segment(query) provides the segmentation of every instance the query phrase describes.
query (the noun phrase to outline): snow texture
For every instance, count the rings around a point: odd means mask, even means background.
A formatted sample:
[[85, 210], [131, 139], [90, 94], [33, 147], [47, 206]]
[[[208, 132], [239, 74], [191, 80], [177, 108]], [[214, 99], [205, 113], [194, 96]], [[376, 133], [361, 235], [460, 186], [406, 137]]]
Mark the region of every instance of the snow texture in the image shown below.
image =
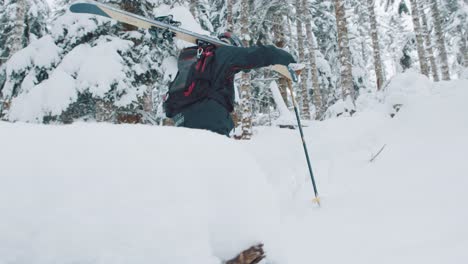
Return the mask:
[[[244, 248], [261, 241], [265, 243], [269, 263], [397, 263], [401, 264], [464, 263], [468, 261], [468, 193], [468, 164], [466, 160], [468, 145], [468, 120], [465, 109], [468, 96], [468, 79], [432, 84], [419, 75], [409, 73], [398, 77], [388, 87], [388, 93], [407, 93], [408, 100], [394, 118], [390, 118], [384, 107], [375, 107], [379, 103], [367, 104], [366, 110], [351, 117], [335, 118], [322, 122], [309, 122], [305, 134], [322, 202], [321, 209], [312, 203], [313, 192], [298, 131], [271, 127], [258, 128], [252, 142], [239, 142], [205, 131], [163, 127], [79, 123], [67, 126], [49, 126], [18, 123], [0, 123], [0, 136], [3, 140], [0, 155], [0, 263], [219, 263], [234, 256]], [[373, 162], [369, 161], [385, 143], [387, 147]], [[380, 104], [395, 97], [388, 95]]]

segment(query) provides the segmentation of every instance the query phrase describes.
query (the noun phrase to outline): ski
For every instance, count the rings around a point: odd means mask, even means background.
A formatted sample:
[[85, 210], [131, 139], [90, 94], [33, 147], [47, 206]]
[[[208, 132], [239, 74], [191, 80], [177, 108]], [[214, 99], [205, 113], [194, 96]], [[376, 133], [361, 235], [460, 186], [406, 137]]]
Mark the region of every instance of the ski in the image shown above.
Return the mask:
[[[91, 14], [110, 18], [120, 22], [132, 25], [140, 28], [147, 29], [156, 28], [167, 32], [171, 32], [175, 38], [196, 44], [201, 41], [202, 42], [208, 43], [219, 46], [228, 44], [210, 36], [200, 34], [181, 28], [172, 25], [164, 22], [146, 18], [142, 16], [115, 8], [109, 5], [90, 0], [86, 0], [81, 2], [72, 4], [70, 7], [70, 11], [74, 13]], [[296, 74], [290, 68], [283, 65], [273, 65], [272, 69], [290, 80], [296, 82], [297, 80]]]

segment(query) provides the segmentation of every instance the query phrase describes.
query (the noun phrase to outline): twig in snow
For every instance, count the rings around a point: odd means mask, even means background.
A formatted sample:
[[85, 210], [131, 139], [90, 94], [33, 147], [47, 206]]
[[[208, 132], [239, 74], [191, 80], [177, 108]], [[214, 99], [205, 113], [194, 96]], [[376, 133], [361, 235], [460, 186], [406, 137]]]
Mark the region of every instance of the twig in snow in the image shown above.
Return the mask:
[[380, 150], [379, 150], [377, 154], [372, 157], [369, 162], [372, 162], [379, 156], [386, 146], [386, 144], [384, 144]]

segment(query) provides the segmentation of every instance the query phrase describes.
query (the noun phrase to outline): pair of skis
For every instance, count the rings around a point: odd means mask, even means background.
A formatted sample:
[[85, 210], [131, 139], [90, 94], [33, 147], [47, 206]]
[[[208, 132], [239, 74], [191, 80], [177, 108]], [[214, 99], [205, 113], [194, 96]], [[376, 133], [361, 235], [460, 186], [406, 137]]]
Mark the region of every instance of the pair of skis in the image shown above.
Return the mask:
[[[200, 42], [209, 43], [218, 46], [228, 45], [228, 44], [212, 37], [193, 32], [177, 27], [177, 23], [172, 23], [172, 19], [166, 20], [153, 20], [104, 4], [94, 1], [88, 0], [70, 5], [70, 11], [74, 13], [80, 13], [97, 15], [113, 19], [117, 21], [145, 29], [154, 30], [157, 32], [162, 32], [162, 35], [171, 38], [180, 39], [195, 44]], [[272, 69], [287, 78], [293, 102], [299, 128], [308, 166], [314, 189], [315, 197], [314, 201], [320, 206], [320, 202], [309, 157], [305, 142], [297, 105], [292, 88], [292, 81], [297, 82], [297, 74], [290, 68], [283, 65], [273, 65]]]
[[[183, 40], [197, 45], [199, 41], [212, 44], [219, 46], [228, 45], [228, 44], [212, 37], [200, 34], [159, 21], [150, 19], [128, 12], [119, 9], [111, 6], [94, 1], [89, 0], [73, 4], [70, 7], [70, 11], [74, 13], [80, 13], [97, 15], [109, 18], [144, 29], [152, 29], [156, 28], [165, 32], [171, 32], [174, 36], [174, 38]], [[287, 67], [283, 65], [275, 65], [271, 68], [290, 80], [297, 81], [296, 74]]]

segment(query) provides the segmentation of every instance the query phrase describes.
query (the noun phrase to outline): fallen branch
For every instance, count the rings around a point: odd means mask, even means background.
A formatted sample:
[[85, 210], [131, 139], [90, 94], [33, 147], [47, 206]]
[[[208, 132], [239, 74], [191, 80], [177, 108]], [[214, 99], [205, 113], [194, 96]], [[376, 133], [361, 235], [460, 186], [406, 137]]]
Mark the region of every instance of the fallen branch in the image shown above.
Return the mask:
[[372, 157], [369, 162], [372, 162], [379, 156], [386, 146], [386, 144], [384, 144], [377, 154]]
[[239, 254], [238, 256], [233, 259], [226, 262], [225, 264], [256, 264], [260, 262], [265, 256], [263, 248], [263, 244], [258, 244], [260, 245], [253, 246]]

